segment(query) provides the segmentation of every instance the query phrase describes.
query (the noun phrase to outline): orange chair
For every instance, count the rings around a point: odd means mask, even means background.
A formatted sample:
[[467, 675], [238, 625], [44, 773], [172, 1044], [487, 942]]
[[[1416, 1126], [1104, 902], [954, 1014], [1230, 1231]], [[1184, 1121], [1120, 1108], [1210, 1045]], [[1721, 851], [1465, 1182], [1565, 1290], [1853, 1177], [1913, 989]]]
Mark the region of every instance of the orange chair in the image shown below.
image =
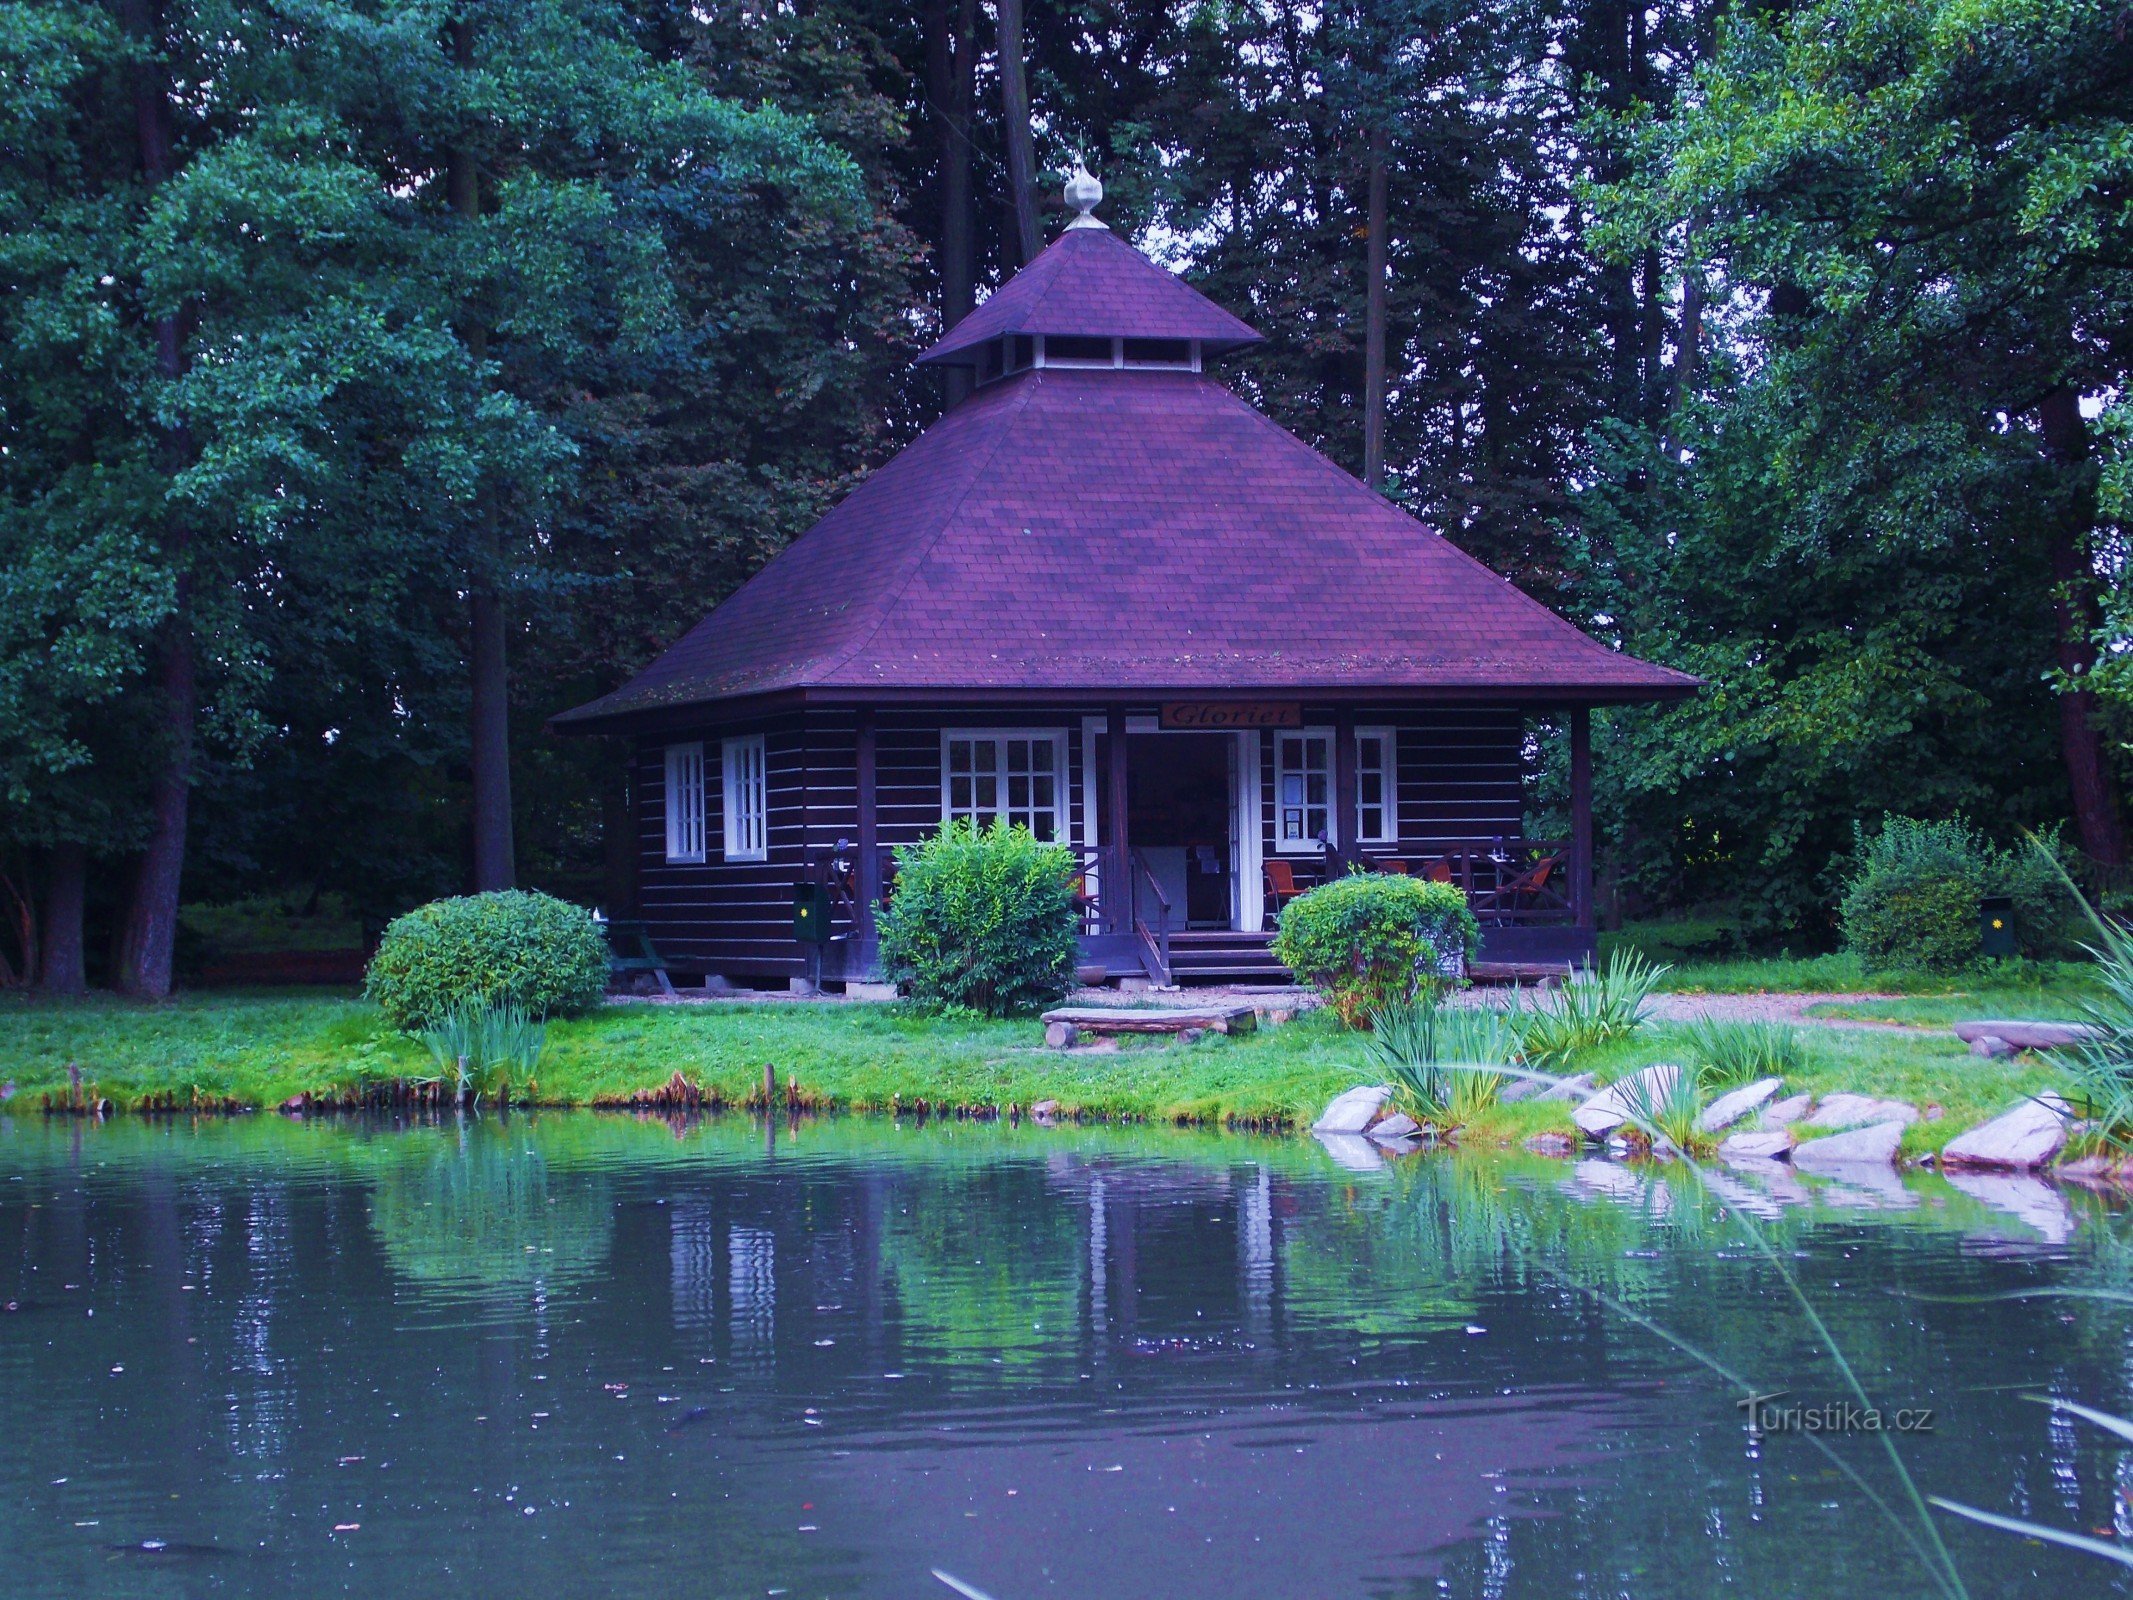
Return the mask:
[[1517, 910], [1524, 901], [1539, 902], [1552, 877], [1565, 859], [1560, 853], [1544, 857], [1499, 889], [1482, 897], [1487, 907], [1494, 910]]
[[1303, 892], [1296, 882], [1292, 865], [1287, 860], [1271, 859], [1263, 863], [1264, 883], [1269, 909], [1276, 911]]

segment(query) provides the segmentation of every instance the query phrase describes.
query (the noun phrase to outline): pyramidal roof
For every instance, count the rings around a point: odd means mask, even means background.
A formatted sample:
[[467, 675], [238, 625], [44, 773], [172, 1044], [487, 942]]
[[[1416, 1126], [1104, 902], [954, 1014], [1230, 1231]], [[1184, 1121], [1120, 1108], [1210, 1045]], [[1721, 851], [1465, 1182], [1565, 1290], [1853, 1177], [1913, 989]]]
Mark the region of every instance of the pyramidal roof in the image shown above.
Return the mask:
[[[1589, 704], [1679, 698], [1699, 686], [1692, 676], [1636, 660], [1591, 638], [1286, 432], [1212, 378], [1190, 370], [1036, 366], [976, 389], [627, 684], [555, 721], [584, 729], [618, 728], [665, 711], [770, 696], [846, 700], [1078, 694], [1387, 697]], [[1200, 339], [1204, 353], [1253, 341], [1258, 334], [1114, 236], [1088, 215], [1101, 188], [1078, 172], [1067, 193], [1082, 213], [1060, 238], [921, 359], [940, 363], [1004, 333]]]
[[1262, 335], [1091, 219], [1077, 222], [918, 359], [920, 364], [972, 364], [977, 346], [1009, 334], [1199, 340], [1208, 356], [1258, 342]]

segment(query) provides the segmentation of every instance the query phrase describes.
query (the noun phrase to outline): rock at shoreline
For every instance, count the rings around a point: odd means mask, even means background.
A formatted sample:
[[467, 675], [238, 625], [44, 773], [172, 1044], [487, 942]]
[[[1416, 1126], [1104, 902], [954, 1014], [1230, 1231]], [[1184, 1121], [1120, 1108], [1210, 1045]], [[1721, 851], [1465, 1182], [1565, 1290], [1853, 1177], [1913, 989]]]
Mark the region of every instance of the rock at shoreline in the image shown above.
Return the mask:
[[1037, 1102], [1031, 1109], [1032, 1119], [1040, 1125], [1050, 1125], [1056, 1122], [1061, 1109], [1061, 1103], [1055, 1099], [1047, 1099]]
[[1682, 1069], [1673, 1063], [1656, 1063], [1594, 1095], [1579, 1106], [1573, 1114], [1573, 1122], [1590, 1138], [1601, 1139], [1629, 1121], [1632, 1105], [1640, 1100], [1647, 1103], [1658, 1103], [1672, 1093]]
[[1313, 1126], [1312, 1132], [1326, 1134], [1363, 1134], [1370, 1125], [1392, 1092], [1389, 1086], [1359, 1086], [1336, 1097]]
[[1524, 1148], [1537, 1155], [1561, 1158], [1576, 1155], [1577, 1143], [1570, 1135], [1555, 1131], [1546, 1131], [1527, 1138], [1523, 1143]]
[[1793, 1136], [1789, 1129], [1747, 1131], [1731, 1135], [1720, 1144], [1718, 1152], [1721, 1158], [1729, 1161], [1748, 1160], [1782, 1160], [1793, 1147]]
[[1848, 1168], [1867, 1166], [1889, 1167], [1894, 1165], [1906, 1122], [1892, 1120], [1801, 1143], [1795, 1147], [1792, 1158], [1795, 1166], [1811, 1171], [1843, 1173]]
[[1972, 1167], [2027, 1171], [2048, 1164], [2065, 1145], [2071, 1112], [2066, 1102], [2054, 1093], [2026, 1101], [1957, 1137], [1942, 1150], [1942, 1167]]
[[1594, 1076], [1590, 1073], [1582, 1073], [1566, 1079], [1540, 1090], [1536, 1098], [1543, 1101], [1583, 1099], [1592, 1094], [1595, 1082]]
[[1369, 1137], [1384, 1143], [1392, 1143], [1416, 1139], [1421, 1134], [1421, 1125], [1412, 1118], [1403, 1113], [1395, 1112], [1371, 1124], [1367, 1131]]
[[1811, 1094], [1799, 1093], [1765, 1107], [1759, 1123], [1765, 1129], [1783, 1127], [1797, 1121], [1807, 1113], [1812, 1103]]
[[1782, 1078], [1770, 1077], [1730, 1091], [1714, 1100], [1698, 1119], [1697, 1126], [1700, 1132], [1711, 1133], [1723, 1131], [1765, 1105], [1783, 1086]]
[[1838, 1093], [1826, 1097], [1806, 1121], [1808, 1127], [1841, 1129], [1893, 1122], [1906, 1125], [1919, 1120], [1920, 1112], [1908, 1103], [1853, 1093]]

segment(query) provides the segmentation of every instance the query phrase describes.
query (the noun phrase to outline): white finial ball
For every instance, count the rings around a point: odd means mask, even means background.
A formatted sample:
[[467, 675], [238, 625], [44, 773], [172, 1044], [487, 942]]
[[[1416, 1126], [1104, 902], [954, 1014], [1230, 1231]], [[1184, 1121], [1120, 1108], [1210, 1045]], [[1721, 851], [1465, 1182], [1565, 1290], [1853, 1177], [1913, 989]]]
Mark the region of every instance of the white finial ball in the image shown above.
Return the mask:
[[1065, 184], [1063, 192], [1066, 204], [1077, 212], [1076, 224], [1090, 224], [1095, 220], [1089, 215], [1102, 200], [1103, 190], [1101, 183], [1088, 171], [1085, 165], [1077, 162], [1076, 168]]

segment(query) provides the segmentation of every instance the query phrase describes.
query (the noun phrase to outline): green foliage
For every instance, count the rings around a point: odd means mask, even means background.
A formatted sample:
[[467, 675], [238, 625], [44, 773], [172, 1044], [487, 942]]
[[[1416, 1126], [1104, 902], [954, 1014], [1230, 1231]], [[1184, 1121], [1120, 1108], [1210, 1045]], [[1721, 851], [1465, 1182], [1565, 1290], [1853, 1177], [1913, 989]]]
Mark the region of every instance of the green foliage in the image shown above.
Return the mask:
[[2088, 920], [2093, 940], [2088, 946], [2098, 990], [2080, 1002], [2080, 1012], [2096, 1036], [2056, 1055], [2075, 1081], [2067, 1097], [2090, 1127], [2093, 1139], [2116, 1154], [2133, 1153], [2133, 931], [2121, 920], [2100, 915], [2079, 892], [2053, 858], [2046, 857]]
[[1774, 1020], [1703, 1017], [1690, 1022], [1684, 1030], [1688, 1053], [1703, 1089], [1717, 1091], [1769, 1077], [1784, 1077], [1798, 1073], [1807, 1063], [1807, 1045], [1801, 1030]]
[[898, 849], [894, 892], [880, 920], [881, 959], [908, 996], [923, 1005], [997, 1016], [1027, 1013], [1061, 998], [1070, 983], [1077, 951], [1073, 855], [1062, 845], [1038, 842], [1026, 828], [997, 821], [986, 829], [952, 820], [923, 844]]
[[506, 1098], [514, 1078], [523, 1083], [532, 1077], [545, 1041], [545, 1022], [518, 1003], [493, 1004], [470, 998], [453, 1005], [442, 1018], [421, 1030], [422, 1038], [442, 1076], [452, 1082], [461, 1100], [470, 1095]]
[[1282, 909], [1273, 953], [1300, 978], [1325, 993], [1333, 1010], [1351, 1027], [1361, 1026], [1372, 1013], [1414, 998], [1419, 987], [1460, 975], [1478, 943], [1478, 925], [1457, 886], [1392, 874], [1353, 872], [1297, 896]]
[[2029, 952], [2058, 948], [2067, 908], [2054, 837], [2042, 837], [2034, 849], [1999, 851], [1959, 819], [1933, 822], [1891, 815], [1870, 839], [1855, 828], [1855, 866], [1839, 907], [1847, 944], [1868, 971], [1962, 972], [1980, 956], [1980, 901], [1990, 894], [2013, 898], [2016, 933]]
[[1589, 968], [1571, 975], [1559, 986], [1522, 1000], [1509, 1012], [1507, 1020], [1519, 1039], [1521, 1052], [1532, 1066], [1551, 1069], [1567, 1066], [1578, 1053], [1633, 1035], [1646, 1019], [1651, 996], [1669, 968], [1652, 964], [1636, 951], [1617, 948], [1598, 973]]
[[1402, 1103], [1418, 1121], [1440, 1128], [1460, 1127], [1498, 1102], [1505, 1076], [1497, 1069], [1518, 1059], [1517, 1039], [1497, 1010], [1445, 1006], [1435, 988], [1375, 1010], [1370, 1016], [1371, 1034], [1367, 1052], [1373, 1067], [1394, 1082]]
[[397, 919], [388, 927], [367, 972], [366, 993], [398, 1028], [415, 1031], [445, 1026], [466, 1007], [517, 1007], [537, 1018], [586, 1012], [602, 1002], [608, 974], [608, 954], [602, 933], [582, 908], [539, 892], [505, 891], [435, 901]]
[[1660, 1070], [1651, 1078], [1641, 1073], [1618, 1086], [1619, 1101], [1630, 1119], [1630, 1130], [1643, 1135], [1657, 1149], [1701, 1158], [1715, 1149], [1718, 1138], [1697, 1126], [1708, 1104], [1705, 1086], [1696, 1073], [1675, 1069], [1671, 1071]]

